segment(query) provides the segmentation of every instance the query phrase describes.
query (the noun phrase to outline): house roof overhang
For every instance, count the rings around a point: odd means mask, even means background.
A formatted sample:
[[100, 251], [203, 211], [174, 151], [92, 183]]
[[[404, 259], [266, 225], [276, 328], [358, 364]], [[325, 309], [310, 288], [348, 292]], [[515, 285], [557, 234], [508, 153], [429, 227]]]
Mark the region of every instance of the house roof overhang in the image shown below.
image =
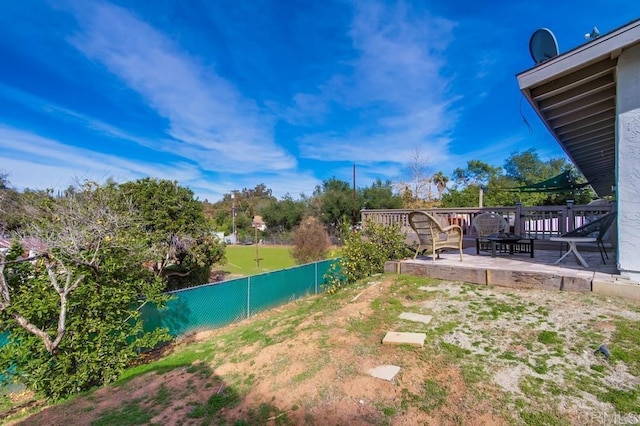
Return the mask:
[[636, 20], [622, 27], [571, 50], [539, 64], [532, 68], [517, 75], [518, 82], [520, 89], [540, 118], [573, 163], [590, 183], [596, 193], [601, 197], [612, 194], [615, 183], [616, 147], [616, 78], [617, 60], [624, 50], [640, 43], [640, 20]]

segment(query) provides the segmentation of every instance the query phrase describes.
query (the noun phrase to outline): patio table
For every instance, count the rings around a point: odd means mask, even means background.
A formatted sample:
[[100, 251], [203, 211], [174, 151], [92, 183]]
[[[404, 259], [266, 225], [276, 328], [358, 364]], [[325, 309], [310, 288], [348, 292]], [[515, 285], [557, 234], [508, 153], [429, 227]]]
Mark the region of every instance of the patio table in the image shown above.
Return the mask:
[[[516, 234], [505, 232], [492, 234], [484, 238], [490, 242], [491, 248], [491, 256], [496, 258], [496, 249], [499, 248], [507, 247], [510, 255], [512, 255], [516, 252], [521, 253], [529, 253], [532, 259], [534, 256], [534, 238], [529, 236], [521, 236]], [[529, 240], [525, 242], [522, 240]]]
[[569, 244], [569, 248], [566, 253], [555, 262], [556, 265], [571, 253], [573, 253], [582, 266], [586, 268], [590, 266], [588, 264], [586, 261], [578, 251], [577, 246], [577, 242], [588, 243], [592, 243], [597, 242], [597, 238], [581, 237], [552, 237], [549, 241], [554, 241], [565, 242]]

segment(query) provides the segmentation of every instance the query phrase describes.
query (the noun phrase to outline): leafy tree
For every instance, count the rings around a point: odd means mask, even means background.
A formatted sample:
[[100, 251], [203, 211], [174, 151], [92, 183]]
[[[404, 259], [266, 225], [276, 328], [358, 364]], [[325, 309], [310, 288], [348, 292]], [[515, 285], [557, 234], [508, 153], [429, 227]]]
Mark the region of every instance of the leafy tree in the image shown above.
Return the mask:
[[314, 198], [317, 200], [315, 206], [319, 211], [312, 215], [320, 218], [323, 223], [334, 229], [341, 224], [344, 220], [349, 220], [353, 225], [358, 214], [361, 204], [348, 183], [334, 178], [330, 178], [317, 187], [314, 192]]
[[454, 189], [444, 194], [441, 200], [441, 205], [446, 208], [461, 207], [478, 207], [479, 192], [480, 188], [474, 185], [475, 186], [467, 186], [461, 189]]
[[[570, 171], [575, 182], [586, 182], [583, 176], [579, 173], [575, 167], [563, 158], [552, 158], [546, 161], [542, 161], [539, 157], [535, 149], [532, 148], [523, 152], [515, 151], [505, 161], [504, 167], [506, 176], [512, 179], [515, 183], [515, 187], [538, 183], [552, 178], [566, 171]], [[583, 189], [553, 193], [519, 193], [520, 198], [523, 203], [531, 205], [552, 205], [565, 204], [568, 199], [572, 199], [579, 204], [586, 204], [596, 196], [590, 188]]]
[[53, 190], [33, 190], [27, 189], [21, 193], [15, 189], [11, 187], [7, 174], [0, 174], [0, 234], [16, 231], [29, 224], [32, 219], [32, 214], [37, 211], [33, 207], [38, 206], [42, 207], [51, 203]]
[[454, 181], [459, 185], [461, 184], [466, 186], [470, 185], [481, 186], [486, 186], [492, 178], [497, 177], [501, 172], [501, 167], [494, 167], [486, 163], [479, 160], [469, 160], [465, 169], [459, 168], [455, 169], [453, 173]]
[[262, 183], [251, 189], [243, 188], [239, 195], [240, 200], [244, 207], [243, 209], [246, 214], [251, 217], [258, 214], [259, 216], [262, 212], [262, 209], [272, 201], [276, 199], [272, 194], [272, 190], [268, 188]]
[[[455, 189], [442, 199], [443, 206], [452, 207], [456, 206], [461, 207], [482, 206], [486, 204], [484, 200], [484, 192], [491, 181], [499, 177], [502, 171], [500, 167], [494, 167], [486, 163], [479, 160], [469, 160], [465, 169], [459, 168], [455, 169], [453, 173], [453, 178], [456, 183]], [[475, 201], [471, 201], [474, 197], [471, 196], [475, 193]]]
[[26, 258], [20, 244], [15, 243], [8, 253], [0, 255], [0, 330], [10, 332], [10, 342], [0, 350], [0, 367], [4, 372], [14, 368], [16, 378], [33, 390], [55, 400], [115, 380], [143, 348], [151, 348], [171, 338], [165, 329], [144, 332], [138, 308], [145, 303], [155, 303], [160, 309], [168, 298], [161, 293], [164, 284], [142, 265], [149, 251], [140, 241], [141, 231], [132, 210], [126, 211], [114, 204], [114, 187], [101, 187], [88, 183], [74, 194], [55, 199], [38, 214], [33, 216], [30, 227], [24, 230], [25, 240], [35, 245], [36, 255]]
[[0, 173], [0, 234], [17, 229], [20, 224], [21, 209], [19, 197], [19, 193], [14, 189], [10, 187], [10, 183], [7, 174]]
[[280, 200], [273, 200], [262, 209], [262, 216], [267, 226], [267, 233], [279, 233], [291, 231], [295, 227], [299, 225], [305, 212], [306, 206], [304, 200], [294, 200], [291, 196], [287, 194]]
[[303, 220], [301, 224], [296, 228], [293, 234], [291, 254], [298, 264], [303, 264], [325, 259], [331, 244], [328, 234], [324, 226], [316, 218], [309, 216]]
[[217, 230], [229, 235], [233, 232], [233, 217], [232, 213], [235, 209], [235, 222], [238, 239], [241, 240], [252, 238], [253, 234], [251, 223], [253, 216], [258, 215], [265, 216], [264, 211], [277, 199], [272, 195], [272, 191], [263, 184], [258, 184], [255, 188], [251, 189], [244, 188], [239, 191], [233, 191], [233, 194], [225, 194], [222, 200], [207, 206], [207, 215], [212, 221], [214, 226]]
[[151, 249], [152, 256], [147, 263], [155, 274], [165, 280], [168, 289], [180, 288], [180, 286], [202, 284], [207, 282], [211, 266], [224, 260], [224, 245], [213, 238], [204, 215], [202, 203], [196, 200], [192, 191], [171, 181], [146, 178], [131, 182], [127, 182], [119, 186], [120, 204], [125, 205], [130, 204], [137, 211], [145, 231], [142, 241]]
[[398, 209], [403, 207], [403, 201], [401, 197], [393, 193], [393, 186], [389, 180], [383, 183], [379, 178], [372, 185], [361, 190], [362, 208], [369, 209]]

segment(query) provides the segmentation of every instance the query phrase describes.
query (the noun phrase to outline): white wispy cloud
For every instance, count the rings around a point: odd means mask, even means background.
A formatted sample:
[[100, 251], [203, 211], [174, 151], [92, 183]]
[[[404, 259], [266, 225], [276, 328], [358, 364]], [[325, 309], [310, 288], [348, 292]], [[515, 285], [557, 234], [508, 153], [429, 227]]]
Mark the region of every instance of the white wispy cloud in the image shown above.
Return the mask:
[[117, 181], [122, 181], [150, 176], [182, 182], [188, 182], [200, 176], [200, 173], [195, 166], [182, 162], [170, 164], [160, 164], [148, 163], [138, 160], [130, 160], [118, 156], [98, 153], [94, 151], [70, 146], [59, 141], [37, 135], [31, 132], [0, 125], [0, 157], [3, 170], [9, 173], [11, 182], [19, 182], [21, 188], [39, 188], [52, 187], [59, 190], [71, 184], [74, 179], [101, 179], [112, 178]]
[[[404, 3], [385, 4], [376, 2], [363, 2], [355, 4], [355, 13], [349, 33], [357, 55], [351, 62], [351, 75], [334, 76], [319, 94], [299, 95], [295, 98], [296, 105], [306, 112], [326, 113], [326, 109], [318, 105], [334, 103], [354, 116], [352, 127], [347, 131], [336, 130], [308, 134], [299, 139], [301, 154], [305, 157], [321, 160], [338, 160], [371, 163], [389, 161], [405, 164], [409, 162], [411, 153], [417, 148], [434, 162], [440, 162], [448, 157], [449, 133], [458, 118], [451, 105], [457, 98], [447, 93], [450, 79], [442, 75], [444, 52], [452, 37], [453, 22], [432, 16], [426, 10], [417, 10], [411, 5]], [[358, 116], [366, 118], [367, 126], [358, 122]], [[313, 107], [306, 106], [301, 99]]]
[[69, 41], [89, 58], [100, 63], [143, 97], [150, 107], [167, 120], [166, 133], [176, 141], [168, 141], [162, 148], [192, 159], [208, 170], [240, 172], [251, 171], [258, 167], [282, 171], [296, 166], [296, 159], [273, 141], [273, 120], [262, 112], [252, 100], [244, 98], [234, 85], [217, 74], [212, 66], [207, 66], [183, 50], [164, 35], [123, 8], [104, 3], [82, 3], [73, 8], [81, 30]]
[[19, 189], [30, 188], [34, 189], [51, 188], [55, 190], [62, 190], [80, 180], [88, 179], [102, 182], [109, 178], [119, 182], [148, 177], [175, 180], [193, 190], [197, 197], [214, 201], [229, 193], [234, 189], [253, 188], [259, 183], [263, 183], [274, 191], [275, 196], [280, 197], [288, 193], [295, 197], [303, 193], [309, 195], [320, 182], [311, 172], [295, 172], [291, 171], [234, 175], [212, 179], [205, 176], [197, 166], [184, 162], [164, 163], [153, 163], [128, 159], [118, 156], [98, 153], [87, 149], [69, 146], [59, 141], [37, 135], [32, 132], [0, 125], [0, 172], [9, 173], [9, 180], [15, 184], [19, 184]]

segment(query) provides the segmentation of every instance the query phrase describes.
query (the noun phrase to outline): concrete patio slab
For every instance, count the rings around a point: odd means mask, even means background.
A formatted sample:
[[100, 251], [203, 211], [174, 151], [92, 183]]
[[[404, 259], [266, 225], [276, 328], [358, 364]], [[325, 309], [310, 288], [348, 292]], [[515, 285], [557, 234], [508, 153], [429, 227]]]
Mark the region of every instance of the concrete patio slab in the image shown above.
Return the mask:
[[404, 344], [412, 346], [423, 347], [424, 345], [424, 341], [426, 338], [426, 333], [399, 332], [387, 332], [382, 342], [383, 344], [390, 345], [402, 345]]
[[418, 322], [426, 324], [430, 323], [433, 318], [431, 315], [426, 315], [414, 313], [413, 313], [404, 312], [400, 314], [399, 318], [411, 321]]
[[[627, 289], [621, 288], [629, 282], [619, 275], [616, 266], [615, 253], [610, 253], [605, 265], [598, 251], [584, 251], [583, 256], [590, 266], [586, 268], [572, 259], [564, 259], [559, 264], [554, 263], [560, 258], [560, 250], [536, 250], [534, 258], [519, 254], [502, 254], [495, 257], [485, 253], [475, 254], [475, 247], [464, 248], [464, 259], [460, 263], [458, 254], [453, 252], [442, 253], [435, 261], [429, 256], [420, 256], [416, 259], [407, 259], [385, 263], [385, 271], [403, 274], [421, 276], [452, 281], [473, 283], [483, 285], [493, 285], [517, 288], [535, 288], [564, 291], [595, 292], [610, 294], [620, 293], [622, 297], [636, 297], [635, 291], [640, 287]], [[423, 286], [420, 290], [429, 291], [438, 291], [437, 287]], [[606, 284], [622, 285], [619, 289]]]
[[397, 373], [400, 371], [401, 367], [393, 365], [383, 365], [368, 370], [367, 373], [372, 376], [378, 378], [389, 381], [393, 380]]

